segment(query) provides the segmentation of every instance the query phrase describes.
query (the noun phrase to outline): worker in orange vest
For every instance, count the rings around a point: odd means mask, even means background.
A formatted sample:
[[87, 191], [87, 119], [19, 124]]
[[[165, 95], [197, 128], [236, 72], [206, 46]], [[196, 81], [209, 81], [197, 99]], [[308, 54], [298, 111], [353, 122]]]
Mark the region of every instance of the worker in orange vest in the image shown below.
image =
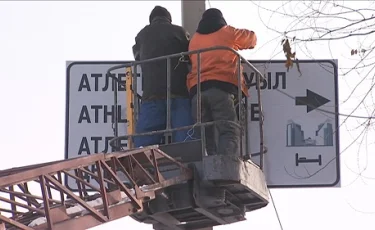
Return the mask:
[[[238, 57], [233, 52], [225, 50], [215, 50], [201, 53], [201, 63], [200, 68], [201, 76], [201, 99], [202, 107], [201, 116], [202, 122], [225, 120], [238, 123], [234, 100], [238, 100], [237, 96], [238, 94]], [[218, 46], [224, 46], [232, 48], [235, 50], [253, 49], [257, 42], [257, 38], [254, 32], [246, 29], [237, 29], [227, 24], [220, 10], [212, 8], [205, 11], [199, 24], [196, 32], [191, 39], [189, 45], [189, 51]], [[218, 123], [217, 125], [206, 128], [206, 150], [208, 155], [221, 154], [219, 155], [239, 154], [240, 129], [235, 125], [227, 123]], [[189, 55], [192, 66], [191, 71], [187, 77], [187, 85], [189, 93], [192, 98], [192, 114], [195, 120], [197, 120], [197, 54]], [[243, 93], [242, 97], [248, 96], [248, 92], [243, 75], [241, 73], [242, 79], [241, 88]], [[214, 139], [214, 127], [216, 127], [218, 134], [218, 139]]]

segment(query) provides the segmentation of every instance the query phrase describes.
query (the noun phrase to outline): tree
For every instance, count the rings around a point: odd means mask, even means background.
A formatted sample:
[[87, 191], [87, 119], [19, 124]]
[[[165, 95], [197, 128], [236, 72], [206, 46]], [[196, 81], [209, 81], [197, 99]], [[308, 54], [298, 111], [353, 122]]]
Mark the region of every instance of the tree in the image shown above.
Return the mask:
[[[375, 75], [375, 1], [333, 1], [286, 1], [273, 3], [271, 7], [264, 7], [264, 3], [251, 1], [258, 9], [259, 17], [267, 29], [275, 33], [276, 38], [280, 38], [281, 45], [278, 49], [286, 55], [286, 68], [290, 68], [295, 63], [299, 71], [298, 59], [299, 53], [311, 59], [317, 58], [321, 51], [329, 50], [331, 57], [327, 57], [326, 54], [320, 55], [324, 58], [330, 58], [339, 59], [339, 82], [347, 82], [349, 92], [344, 99], [340, 94], [340, 111], [344, 106], [349, 112], [340, 112], [341, 118], [340, 129], [346, 128], [346, 135], [352, 138], [351, 142], [346, 141], [341, 144], [341, 153], [345, 152], [352, 147], [358, 146], [357, 151], [345, 156], [351, 160], [341, 162], [352, 174], [354, 180], [343, 186], [348, 186], [359, 180], [364, 184], [371, 181], [373, 182], [375, 178], [365, 175], [370, 163], [369, 158], [374, 140], [372, 133], [374, 131], [373, 122], [375, 115], [375, 99], [374, 95]], [[309, 177], [318, 174], [321, 170], [309, 174]], [[322, 49], [313, 50], [318, 43]], [[364, 212], [355, 208], [349, 204], [355, 211]], [[332, 51], [332, 46], [336, 46], [336, 51]]]
[[[298, 55], [303, 54], [309, 58], [314, 59], [320, 51], [312, 50], [312, 46], [321, 45], [322, 50], [328, 49], [332, 56], [324, 58], [338, 58], [340, 64], [340, 60], [346, 59], [346, 64], [339, 67], [339, 72], [340, 80], [352, 82], [349, 85], [351, 91], [343, 101], [345, 103], [350, 100], [358, 100], [357, 106], [351, 106], [351, 113], [345, 114], [341, 125], [345, 125], [351, 117], [358, 118], [354, 121], [358, 123], [356, 128], [349, 130], [350, 135], [356, 131], [358, 135], [353, 136], [353, 142], [347, 146], [349, 147], [359, 142], [361, 144], [364, 142], [372, 128], [372, 121], [375, 117], [375, 101], [373, 98], [375, 82], [375, 1], [369, 1], [363, 2], [357, 1], [285, 1], [272, 4], [272, 7], [264, 7], [262, 2], [251, 1], [258, 8], [259, 16], [264, 25], [269, 31], [273, 31], [281, 41], [281, 45], [280, 49], [284, 52], [286, 59], [286, 68], [293, 67], [293, 63], [297, 64], [298, 69]], [[358, 170], [348, 169], [359, 176], [355, 179], [364, 178], [362, 174], [366, 169], [367, 166], [360, 167], [358, 162]], [[331, 46], [340, 47], [340, 51], [343, 55], [331, 52]], [[359, 115], [361, 109], [363, 114]]]
[[[266, 28], [284, 37], [282, 44], [288, 60], [295, 58], [296, 52], [290, 52], [290, 45], [294, 43], [298, 45], [302, 52], [308, 51], [309, 44], [323, 41], [329, 43], [336, 40], [348, 40], [354, 38], [358, 41], [357, 47], [350, 47], [347, 52], [352, 56], [357, 55], [359, 59], [356, 65], [351, 68], [344, 68], [351, 70], [344, 73], [344, 76], [354, 69], [362, 68], [366, 66], [374, 65], [375, 61], [367, 62], [374, 57], [371, 55], [375, 48], [375, 43], [374, 36], [369, 36], [375, 34], [375, 6], [374, 2], [366, 2], [367, 7], [363, 8], [353, 8], [345, 6], [346, 2], [332, 1], [290, 1], [286, 2], [282, 2], [280, 6], [274, 8], [276, 9], [265, 8], [260, 4], [253, 2], [261, 11], [265, 11], [272, 12], [272, 15], [277, 15], [288, 19], [289, 22], [281, 26], [277, 23], [272, 23], [272, 16], [266, 23], [262, 20]], [[305, 46], [303, 51], [301, 45]]]

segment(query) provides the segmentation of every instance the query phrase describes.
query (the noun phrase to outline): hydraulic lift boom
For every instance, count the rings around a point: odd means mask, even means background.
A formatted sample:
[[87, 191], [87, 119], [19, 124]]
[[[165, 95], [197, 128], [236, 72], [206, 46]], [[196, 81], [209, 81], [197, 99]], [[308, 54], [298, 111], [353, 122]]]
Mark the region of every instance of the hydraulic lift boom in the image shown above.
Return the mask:
[[[150, 146], [145, 148], [107, 154], [100, 153], [78, 158], [4, 170], [0, 172], [0, 190], [3, 194], [0, 198], [2, 202], [0, 219], [3, 229], [52, 229], [57, 230], [62, 229], [81, 230], [96, 226], [106, 222], [127, 216], [144, 210], [144, 203], [153, 199], [161, 189], [184, 182], [192, 179], [192, 171], [164, 153], [155, 146]], [[159, 165], [173, 165], [180, 170], [180, 174], [172, 178], [166, 179], [160, 174]], [[68, 176], [77, 181], [79, 191], [77, 195], [65, 187], [62, 179], [64, 175]], [[99, 184], [99, 188], [86, 181], [88, 176]], [[94, 190], [95, 194], [89, 194], [88, 189]], [[149, 183], [140, 185], [140, 181]], [[125, 175], [126, 183], [122, 180]]]
[[[204, 149], [205, 143], [204, 136], [199, 140], [133, 149], [131, 135], [118, 137], [118, 122], [116, 118], [115, 138], [111, 141], [118, 150], [117, 141], [121, 138], [127, 139], [129, 150], [121, 150], [111, 153], [101, 153], [65, 160], [15, 168], [0, 171], [0, 229], [25, 229], [78, 230], [90, 228], [113, 220], [129, 216], [140, 222], [152, 224], [155, 230], [187, 230], [210, 229], [214, 226], [229, 224], [245, 220], [245, 213], [264, 207], [268, 204], [268, 191], [262, 167], [251, 162], [243, 153], [250, 154], [247, 150], [248, 142], [241, 140], [241, 156], [206, 156]], [[127, 134], [134, 134], [136, 119], [138, 96], [136, 90], [137, 63], [134, 65], [126, 64], [126, 74], [127, 112]], [[182, 0], [182, 24], [192, 36], [205, 7], [205, 0]], [[72, 192], [63, 181], [64, 175], [76, 181], [79, 192]], [[239, 64], [243, 61], [261, 76], [260, 72], [237, 53]], [[199, 123], [202, 135], [205, 126], [217, 124]], [[226, 47], [214, 47], [209, 49], [223, 49], [229, 52], [236, 52]], [[159, 57], [154, 59], [169, 59], [180, 54], [174, 54], [164, 57]], [[261, 160], [264, 152], [262, 140], [260, 147]], [[115, 104], [117, 108], [117, 94], [114, 94]], [[110, 71], [119, 67], [112, 67], [107, 74], [111, 77]], [[242, 131], [246, 140], [248, 133]], [[202, 53], [209, 50], [201, 50], [196, 52]], [[136, 72], [133, 77], [132, 66]], [[260, 104], [260, 94], [258, 90], [258, 99]], [[264, 134], [261, 130], [261, 141]], [[172, 128], [164, 131], [172, 132]], [[258, 78], [257, 83], [258, 88], [260, 83]], [[237, 77], [240, 79], [240, 70]]]

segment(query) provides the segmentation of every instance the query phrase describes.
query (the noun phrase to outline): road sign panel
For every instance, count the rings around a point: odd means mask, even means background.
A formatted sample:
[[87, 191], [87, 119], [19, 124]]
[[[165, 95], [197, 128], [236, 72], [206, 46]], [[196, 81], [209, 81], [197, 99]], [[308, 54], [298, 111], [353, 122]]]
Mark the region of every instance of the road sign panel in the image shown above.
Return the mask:
[[[338, 105], [338, 89], [337, 60], [304, 60], [300, 62], [301, 75], [295, 67], [286, 72], [285, 61], [252, 61], [256, 68], [260, 70], [265, 76], [268, 81], [260, 81], [261, 97], [264, 116], [264, 128], [265, 144], [268, 150], [264, 158], [264, 170], [269, 187], [306, 187], [339, 186], [340, 181], [339, 154]], [[251, 153], [258, 152], [260, 148], [259, 127], [259, 110], [257, 94], [255, 73], [245, 66], [244, 71], [251, 80], [249, 107], [249, 139]], [[259, 162], [259, 157], [252, 157], [255, 162]]]
[[[109, 68], [120, 64], [124, 64], [128, 62], [117, 62], [106, 61], [102, 62], [67, 62], [66, 120], [66, 129], [65, 158], [68, 159], [80, 156], [102, 152], [111, 152], [111, 148], [108, 143], [114, 136], [113, 124], [114, 120], [114, 84], [111, 78], [106, 77], [106, 73]], [[126, 135], [126, 94], [124, 85], [118, 85], [118, 109], [119, 135]], [[125, 68], [114, 71], [113, 72], [121, 81], [125, 82]], [[77, 184], [70, 178], [65, 178], [65, 182], [68, 187], [73, 190], [77, 190]], [[87, 177], [88, 182], [96, 187], [100, 186], [95, 181]], [[138, 81], [138, 91], [141, 96], [141, 79], [139, 76]], [[126, 140], [121, 143], [126, 149]]]
[[[265, 141], [268, 151], [265, 155], [264, 169], [269, 187], [305, 187], [338, 186], [340, 181], [338, 115], [337, 62], [329, 60], [300, 60], [301, 76], [295, 67], [287, 72], [284, 65], [285, 61], [251, 61], [260, 71], [265, 73], [267, 81], [261, 82], [262, 96], [262, 102], [265, 120], [264, 125]], [[111, 83], [107, 79], [105, 74], [109, 67], [128, 62], [67, 62], [67, 87], [66, 150], [65, 159], [98, 152], [106, 152], [111, 150], [108, 145], [109, 140], [113, 137], [112, 123], [113, 115], [113, 92]], [[255, 75], [248, 67], [244, 66], [244, 72], [251, 80], [249, 107], [249, 131], [250, 153], [259, 152], [259, 138], [258, 107], [255, 83]], [[126, 110], [125, 105], [126, 95], [122, 87], [118, 93], [120, 135], [126, 135], [125, 114]], [[66, 180], [68, 187], [73, 190], [77, 190], [77, 185], [71, 180]], [[125, 78], [125, 69], [112, 71], [123, 79]], [[142, 95], [140, 74], [138, 81], [138, 94]], [[253, 157], [253, 161], [259, 162], [259, 157]], [[141, 73], [140, 67], [136, 72]], [[323, 109], [329, 113], [318, 110]]]

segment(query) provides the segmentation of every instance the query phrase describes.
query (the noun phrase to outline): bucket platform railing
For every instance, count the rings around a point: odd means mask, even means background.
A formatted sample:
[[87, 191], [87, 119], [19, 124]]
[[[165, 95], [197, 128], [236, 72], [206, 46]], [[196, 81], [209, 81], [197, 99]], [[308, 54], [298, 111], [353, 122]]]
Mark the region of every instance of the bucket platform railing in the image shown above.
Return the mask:
[[[6, 229], [10, 230], [17, 229], [27, 230], [38, 229], [63, 230], [67, 229], [80, 230], [89, 228], [143, 211], [145, 202], [155, 199], [156, 195], [164, 188], [180, 184], [192, 179], [193, 174], [192, 170], [186, 167], [160, 150], [155, 146], [149, 146], [145, 148], [105, 154], [101, 153], [66, 160], [51, 162], [4, 170], [0, 170], [0, 199], [1, 203], [0, 212], [0, 229]], [[179, 169], [180, 173], [172, 178], [165, 178], [159, 173], [160, 169], [159, 162], [169, 162]], [[63, 182], [64, 175], [70, 177], [78, 186], [78, 192], [74, 193], [69, 189], [69, 185]], [[98, 183], [87, 182], [85, 175], [89, 176]], [[125, 175], [130, 183], [124, 184], [121, 175]], [[94, 193], [86, 191], [92, 189]], [[153, 173], [148, 172], [151, 168]]]
[[[136, 61], [121, 65], [115, 66], [107, 70], [107, 75], [115, 80], [115, 84], [119, 84], [120, 81], [111, 74], [112, 71], [119, 69], [133, 67], [133, 74], [130, 73], [131, 80], [133, 119], [131, 125], [133, 132], [127, 135], [119, 136], [119, 125], [117, 119], [115, 119], [114, 130], [114, 138], [110, 141], [110, 145], [116, 149], [120, 150], [119, 143], [120, 140], [128, 140], [138, 136], [145, 136], [157, 134], [169, 134], [181, 130], [189, 130], [196, 127], [200, 127], [200, 133], [202, 144], [202, 152], [205, 152], [205, 127], [219, 124], [220, 123], [225, 123], [233, 125], [239, 128], [241, 136], [239, 145], [240, 147], [240, 154], [243, 159], [246, 160], [255, 155], [260, 155], [259, 167], [263, 170], [264, 154], [266, 150], [264, 143], [263, 116], [260, 87], [260, 78], [265, 79], [262, 73], [236, 51], [231, 48], [223, 46], [217, 46], [213, 47], [197, 50], [158, 57], [141, 61]], [[241, 66], [242, 64], [247, 66], [256, 73], [256, 85], [259, 108], [260, 119], [259, 120], [260, 152], [256, 153], [250, 153], [249, 132], [247, 125], [248, 121], [247, 111], [248, 107], [248, 99], [238, 100], [238, 107], [244, 102], [245, 110], [245, 123], [244, 128], [239, 124], [243, 115], [244, 114], [240, 106], [238, 110], [239, 123], [224, 120], [222, 121], [202, 122], [201, 119], [201, 64], [201, 54], [203, 53], [215, 51], [216, 50], [224, 50], [236, 54], [237, 58], [237, 74], [238, 90], [237, 99], [242, 98], [242, 75]], [[137, 85], [137, 66], [148, 63], [159, 61], [166, 60], [167, 64], [167, 123], [166, 128], [167, 129], [141, 133], [134, 133], [134, 127], [136, 126], [139, 109], [139, 105], [135, 102], [138, 100]], [[192, 54], [197, 54], [197, 118], [197, 122], [193, 125], [176, 128], [171, 129], [171, 67], [171, 58], [183, 58]], [[118, 96], [117, 87], [115, 87], [114, 98], [114, 104], [116, 108], [118, 105]], [[243, 134], [245, 134], [245, 154], [243, 148]], [[246, 84], [246, 85], [249, 90], [250, 84]], [[166, 143], [168, 143], [168, 139], [166, 137]], [[247, 78], [245, 82], [249, 82]], [[128, 92], [127, 96], [131, 95]]]

